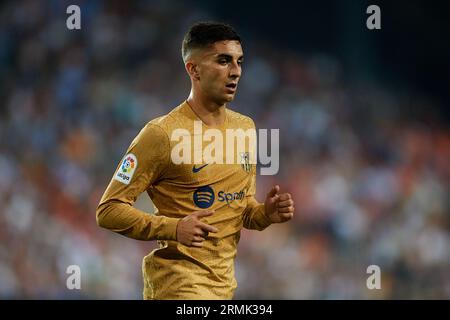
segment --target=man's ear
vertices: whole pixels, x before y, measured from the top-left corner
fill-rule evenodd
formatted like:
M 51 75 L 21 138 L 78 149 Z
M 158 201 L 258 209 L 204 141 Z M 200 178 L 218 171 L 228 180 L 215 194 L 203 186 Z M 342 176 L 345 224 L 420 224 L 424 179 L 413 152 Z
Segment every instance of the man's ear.
M 198 65 L 197 65 L 191 61 L 187 61 L 185 65 L 186 70 L 190 76 L 191 77 L 194 79 L 199 80 L 199 78 Z

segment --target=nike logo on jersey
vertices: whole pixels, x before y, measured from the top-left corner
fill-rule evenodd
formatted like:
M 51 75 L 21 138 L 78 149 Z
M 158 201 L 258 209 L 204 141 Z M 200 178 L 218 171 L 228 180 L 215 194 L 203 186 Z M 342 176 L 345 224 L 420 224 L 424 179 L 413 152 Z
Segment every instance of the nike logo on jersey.
M 208 165 L 209 164 L 205 164 L 201 166 L 197 168 L 196 168 L 194 164 L 192 171 L 194 173 L 200 172 L 199 171 Z

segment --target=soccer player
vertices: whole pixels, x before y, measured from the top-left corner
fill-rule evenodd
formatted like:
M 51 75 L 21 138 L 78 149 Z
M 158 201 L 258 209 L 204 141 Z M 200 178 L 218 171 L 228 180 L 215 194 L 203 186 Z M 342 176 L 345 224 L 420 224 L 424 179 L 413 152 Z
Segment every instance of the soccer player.
M 228 108 L 227 104 L 233 100 L 242 71 L 243 55 L 240 36 L 227 24 L 208 22 L 194 24 L 185 36 L 182 45 L 182 57 L 192 85 L 189 98 L 166 115 L 149 121 L 132 142 L 116 170 L 98 206 L 96 214 L 98 225 L 131 238 L 142 240 L 158 240 L 159 247 L 143 258 L 144 299 L 231 299 L 237 286 L 234 274 L 234 261 L 242 227 L 249 229 L 263 230 L 271 224 L 285 222 L 293 217 L 294 203 L 289 193 L 280 193 L 280 188 L 277 184 L 268 192 L 264 203 L 260 203 L 255 199 L 256 179 L 256 164 L 248 164 L 248 148 L 242 163 L 177 163 L 173 161 L 172 150 L 178 142 L 171 138 L 176 130 L 183 129 L 193 135 L 196 122 L 201 124 L 202 129 L 217 129 L 225 136 L 225 129 L 256 130 L 253 120 Z M 145 190 L 156 207 L 156 214 L 148 214 L 132 206 L 136 199 Z

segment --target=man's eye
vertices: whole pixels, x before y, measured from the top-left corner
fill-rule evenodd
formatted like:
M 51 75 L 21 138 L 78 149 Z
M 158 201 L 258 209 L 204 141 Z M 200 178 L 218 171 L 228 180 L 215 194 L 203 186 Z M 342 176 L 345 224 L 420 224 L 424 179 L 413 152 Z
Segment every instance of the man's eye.
M 229 63 L 228 62 L 227 60 L 223 59 L 218 61 L 220 62 L 219 63 L 224 65 L 225 64 Z

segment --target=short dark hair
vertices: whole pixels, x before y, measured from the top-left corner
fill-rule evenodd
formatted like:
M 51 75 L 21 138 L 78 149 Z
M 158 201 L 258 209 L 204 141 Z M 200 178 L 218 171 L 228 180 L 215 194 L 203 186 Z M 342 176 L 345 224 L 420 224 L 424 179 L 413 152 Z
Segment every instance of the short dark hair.
M 190 27 L 183 40 L 182 45 L 182 56 L 184 61 L 192 49 L 200 48 L 204 48 L 209 46 L 216 42 L 226 40 L 234 40 L 238 41 L 242 43 L 240 36 L 236 32 L 233 27 L 225 23 L 215 22 L 198 22 Z

